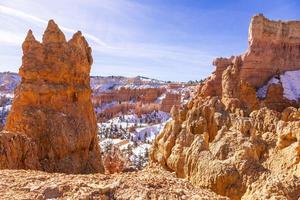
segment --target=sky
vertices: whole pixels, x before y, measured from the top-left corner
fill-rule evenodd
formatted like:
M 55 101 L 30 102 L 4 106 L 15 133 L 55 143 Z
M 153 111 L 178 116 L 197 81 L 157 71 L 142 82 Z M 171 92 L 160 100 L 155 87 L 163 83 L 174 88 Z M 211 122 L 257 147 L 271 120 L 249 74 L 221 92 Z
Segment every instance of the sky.
M 40 41 L 49 19 L 54 19 L 69 40 L 77 30 L 82 31 L 93 51 L 94 62 L 90 74 L 102 76 L 119 75 L 132 77 L 139 75 L 163 80 L 180 81 L 199 80 L 208 76 L 214 69 L 212 62 L 214 58 L 242 54 L 247 48 L 248 29 L 251 17 L 260 12 L 270 19 L 295 20 L 300 19 L 300 0 L 294 0 L 154 0 L 14 0 L 0 0 L 0 71 L 8 71 L 17 72 L 21 64 L 22 51 L 21 46 L 29 29 L 32 29 L 35 36 Z

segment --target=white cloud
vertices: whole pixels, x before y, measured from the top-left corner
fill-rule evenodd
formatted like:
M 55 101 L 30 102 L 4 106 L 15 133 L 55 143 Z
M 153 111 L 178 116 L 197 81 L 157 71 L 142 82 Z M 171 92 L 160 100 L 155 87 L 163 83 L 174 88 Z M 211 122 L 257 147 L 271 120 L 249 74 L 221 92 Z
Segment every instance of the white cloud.
M 8 15 L 17 17 L 28 20 L 37 22 L 42 23 L 46 23 L 48 22 L 44 20 L 32 15 L 27 14 L 21 11 L 11 8 L 1 5 L 0 6 L 0 13 Z
M 49 23 L 45 20 L 36 16 L 28 14 L 19 10 L 0 5 L 0 13 L 15 17 L 17 17 L 32 22 L 44 24 L 45 24 Z M 105 46 L 106 45 L 105 42 L 101 41 L 100 39 L 93 35 L 88 33 L 85 33 L 85 36 L 91 40 L 99 45 Z M 74 29 L 62 26 L 60 26 L 60 29 L 63 31 L 71 33 L 75 33 L 77 31 Z M 13 37 L 7 37 L 7 34 L 6 37 L 2 38 L 4 43 L 6 38 L 8 43 L 11 39 L 13 39 Z M 18 40 L 15 41 L 18 42 L 20 41 Z M 18 44 L 20 43 L 16 43 Z
M 0 30 L 0 44 L 3 43 L 5 43 L 9 45 L 20 45 L 24 39 L 23 37 L 25 36 L 17 34 L 16 33 L 3 30 Z

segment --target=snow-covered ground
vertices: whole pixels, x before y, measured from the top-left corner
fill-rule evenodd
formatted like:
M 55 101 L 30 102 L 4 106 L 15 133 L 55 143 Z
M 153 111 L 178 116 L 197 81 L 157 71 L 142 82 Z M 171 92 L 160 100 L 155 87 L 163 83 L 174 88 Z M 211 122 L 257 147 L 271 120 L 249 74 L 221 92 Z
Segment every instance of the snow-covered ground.
M 0 72 L 0 91 L 2 94 L 11 95 L 12 95 L 15 88 L 19 83 L 21 80 L 21 78 L 17 75 L 19 74 L 7 72 Z
M 136 89 L 157 88 L 163 87 L 168 84 L 164 81 L 162 81 L 145 77 L 139 76 L 130 78 L 119 76 L 107 76 L 109 77 L 93 76 L 95 77 L 91 77 L 91 88 L 97 93 L 105 92 L 111 90 L 117 90 L 123 88 Z
M 297 71 L 288 71 L 282 74 L 278 77 L 275 76 L 270 79 L 267 84 L 263 86 L 257 90 L 257 96 L 262 99 L 266 97 L 268 88 L 272 84 L 282 84 L 283 88 L 283 96 L 288 99 L 291 100 L 299 100 L 300 98 L 300 70 L 295 70 Z
M 115 101 L 112 101 L 112 102 L 99 106 L 100 107 L 95 107 L 95 111 L 96 113 L 100 113 L 107 109 L 111 108 L 117 104 L 119 103 Z
M 155 103 L 156 103 L 160 104 L 163 100 L 164 99 L 166 98 L 166 93 L 163 93 L 161 96 L 156 99 Z
M 135 165 L 146 165 L 148 157 L 148 153 L 152 142 L 155 138 L 158 133 L 162 130 L 165 125 L 170 119 L 170 115 L 167 113 L 159 111 L 155 111 L 149 114 L 144 114 L 140 116 L 135 115 L 135 114 L 119 116 L 109 120 L 106 122 L 98 124 L 99 131 L 100 145 L 101 149 L 105 151 L 108 146 L 112 144 L 120 149 L 128 158 L 132 165 L 137 167 L 139 167 Z

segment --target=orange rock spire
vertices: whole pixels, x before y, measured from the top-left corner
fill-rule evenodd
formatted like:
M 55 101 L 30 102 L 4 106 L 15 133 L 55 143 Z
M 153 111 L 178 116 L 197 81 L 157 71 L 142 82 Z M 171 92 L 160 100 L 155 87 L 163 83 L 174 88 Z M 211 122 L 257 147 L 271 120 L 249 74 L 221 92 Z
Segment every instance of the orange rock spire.
M 22 65 L 18 74 L 22 77 L 22 81 L 15 91 L 15 96 L 11 110 L 4 129 L 7 132 L 20 134 L 27 137 L 30 141 L 34 143 L 37 163 L 34 167 L 42 170 L 52 172 L 81 173 L 86 173 L 99 172 L 103 171 L 97 135 L 97 127 L 95 115 L 91 101 L 90 72 L 92 62 L 91 49 L 85 39 L 80 32 L 75 33 L 71 40 L 67 42 L 63 33 L 52 19 L 50 20 L 43 36 L 43 42 L 41 43 L 35 40 L 31 30 L 29 32 L 23 44 L 23 52 Z M 22 163 L 15 168 L 32 168 Z

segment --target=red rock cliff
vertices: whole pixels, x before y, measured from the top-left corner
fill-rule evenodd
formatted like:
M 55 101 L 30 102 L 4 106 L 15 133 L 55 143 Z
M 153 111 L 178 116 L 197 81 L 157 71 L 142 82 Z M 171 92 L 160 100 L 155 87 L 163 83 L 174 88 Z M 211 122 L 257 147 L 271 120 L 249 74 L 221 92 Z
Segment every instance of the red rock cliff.
M 249 44 L 248 50 L 241 57 L 241 62 L 239 78 L 241 80 L 248 84 L 255 89 L 257 89 L 265 83 L 273 76 L 279 73 L 282 73 L 286 71 L 299 69 L 300 57 L 300 21 L 294 21 L 285 22 L 281 21 L 273 21 L 266 18 L 261 14 L 253 17 L 249 28 L 249 34 L 248 38 Z M 216 66 L 216 70 L 206 83 L 206 84 L 202 89 L 202 93 L 207 96 L 221 96 L 222 92 L 220 86 L 223 72 L 228 66 L 232 64 L 234 57 L 229 58 L 219 58 L 214 61 L 214 65 Z
M 230 58 L 218 58 L 213 62 L 216 66 L 216 70 L 205 82 L 200 91 L 201 96 L 217 96 L 222 97 L 223 102 L 227 108 L 234 107 L 241 107 L 251 109 L 255 108 L 266 107 L 280 111 L 282 111 L 286 106 L 290 105 L 294 106 L 300 103 L 283 97 L 283 92 L 280 98 L 274 98 L 269 95 L 279 95 L 281 92 L 269 94 L 267 99 L 262 99 L 256 98 L 256 94 L 257 90 L 267 83 L 270 79 L 288 71 L 300 69 L 300 21 L 292 21 L 286 22 L 269 20 L 260 14 L 253 17 L 249 29 L 249 47 L 246 53 L 240 56 L 233 56 Z

